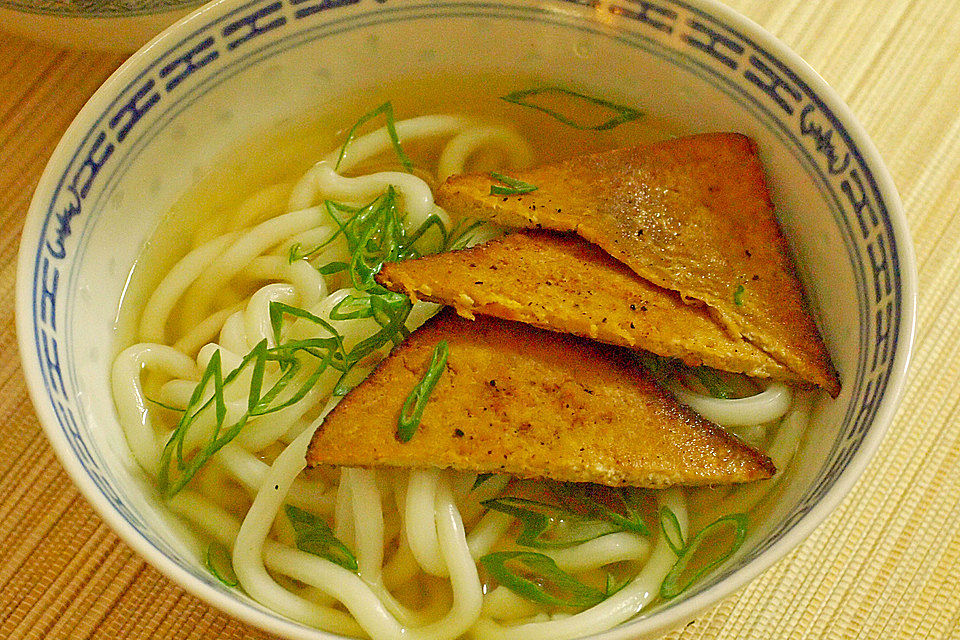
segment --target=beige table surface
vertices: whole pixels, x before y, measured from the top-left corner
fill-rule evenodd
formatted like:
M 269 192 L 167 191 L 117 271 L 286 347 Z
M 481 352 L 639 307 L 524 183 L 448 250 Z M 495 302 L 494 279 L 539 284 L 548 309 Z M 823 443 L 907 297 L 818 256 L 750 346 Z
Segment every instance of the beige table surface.
M 842 506 L 803 544 L 758 579 L 670 637 L 684 640 L 790 638 L 960 638 L 960 245 L 960 0 L 730 0 L 731 5 L 776 34 L 820 72 L 856 113 L 881 152 L 902 195 L 917 254 L 921 297 L 915 354 L 903 404 L 876 458 Z M 56 142 L 84 101 L 122 60 L 120 56 L 59 51 L 0 34 L 0 558 L 0 638 L 113 638 L 268 638 L 183 592 L 133 553 L 86 504 L 56 460 L 37 423 L 19 368 L 13 317 L 15 266 L 19 235 L 33 189 Z

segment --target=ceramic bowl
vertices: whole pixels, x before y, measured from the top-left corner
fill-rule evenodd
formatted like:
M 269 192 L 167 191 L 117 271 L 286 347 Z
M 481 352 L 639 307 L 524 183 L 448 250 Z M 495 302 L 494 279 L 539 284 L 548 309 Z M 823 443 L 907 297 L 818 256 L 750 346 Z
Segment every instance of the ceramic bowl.
M 690 131 L 736 130 L 758 141 L 781 224 L 795 254 L 815 314 L 844 384 L 840 398 L 818 400 L 809 430 L 780 497 L 737 555 L 678 599 L 600 636 L 604 638 L 638 638 L 660 634 L 736 590 L 801 542 L 850 490 L 879 444 L 900 396 L 912 343 L 916 292 L 914 259 L 898 194 L 872 143 L 838 96 L 796 55 L 756 25 L 711 0 L 661 0 L 656 3 L 589 3 L 553 0 L 486 2 L 464 0 L 332 2 L 328 0 L 215 1 L 178 23 L 130 58 L 86 104 L 54 153 L 36 191 L 23 234 L 17 284 L 17 318 L 23 366 L 38 415 L 62 463 L 87 498 L 125 541 L 175 582 L 228 613 L 286 638 L 330 638 L 270 611 L 221 584 L 206 571 L 132 460 L 119 429 L 107 377 L 115 350 L 115 313 L 133 263 L 161 216 L 216 160 L 253 132 L 337 100 L 356 100 L 363 88 L 420 75 L 488 72 L 533 76 L 623 98 L 652 113 L 668 116 Z

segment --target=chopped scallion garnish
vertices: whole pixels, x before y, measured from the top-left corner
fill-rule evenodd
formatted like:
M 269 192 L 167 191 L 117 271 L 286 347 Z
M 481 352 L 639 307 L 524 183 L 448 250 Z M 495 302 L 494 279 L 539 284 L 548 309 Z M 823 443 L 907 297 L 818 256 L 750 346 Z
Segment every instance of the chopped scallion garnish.
M 665 357 L 646 351 L 641 351 L 636 353 L 641 365 L 661 384 L 667 380 L 676 376 L 682 366 L 681 362 L 675 359 Z
M 352 572 L 358 572 L 358 562 L 353 553 L 336 537 L 328 524 L 321 518 L 316 516 L 309 512 L 291 505 L 285 505 L 285 512 L 293 527 L 296 535 L 296 546 L 300 550 L 326 559 Z
M 232 588 L 239 586 L 239 581 L 234 571 L 229 551 L 222 545 L 218 543 L 211 543 L 207 548 L 204 559 L 204 563 L 206 567 L 214 577 L 226 586 Z
M 494 179 L 502 183 L 507 186 L 495 185 L 491 185 L 490 190 L 490 195 L 519 195 L 528 193 L 537 190 L 537 186 L 525 182 L 496 172 L 491 172 L 490 176 Z
M 642 117 L 643 113 L 636 109 L 560 87 L 548 86 L 515 91 L 501 98 L 505 101 L 534 109 L 547 114 L 564 124 L 580 130 L 607 130 Z M 560 99 L 573 99 L 614 112 L 610 118 L 597 124 L 588 124 L 575 121 L 571 115 L 567 115 L 545 104 L 534 102 L 535 98 Z
M 664 600 L 674 598 L 691 586 L 698 579 L 731 557 L 742 545 L 746 537 L 747 515 L 743 513 L 724 515 L 705 527 L 678 550 L 674 547 L 675 543 L 667 536 L 668 542 L 678 558 L 661 584 L 660 595 Z M 685 583 L 680 582 L 688 566 L 708 539 L 716 535 L 724 528 L 732 528 L 732 540 L 726 549 L 716 549 L 711 546 L 710 551 L 715 557 L 706 561 Z M 661 519 L 665 512 L 661 509 Z
M 401 409 L 396 434 L 398 440 L 403 443 L 409 442 L 419 426 L 427 402 L 445 367 L 449 352 L 449 348 L 446 340 L 440 340 L 434 349 L 429 366 L 421 379 L 409 394 Z
M 689 370 L 700 382 L 707 390 L 710 395 L 716 398 L 723 399 L 731 398 L 734 394 L 733 390 L 721 377 L 716 370 L 706 367 L 693 367 Z
M 744 300 L 745 288 L 743 284 L 739 284 L 733 295 L 733 300 L 736 306 L 741 306 L 744 304 Z
M 517 544 L 530 547 L 545 549 L 566 547 L 585 542 L 622 529 L 612 523 L 584 516 L 563 507 L 542 502 L 516 497 L 504 497 L 483 501 L 483 505 L 490 509 L 514 516 L 521 522 L 522 529 L 517 538 Z
M 353 140 L 359 128 L 372 119 L 381 114 L 385 116 L 387 131 L 396 154 L 404 169 L 410 173 L 413 169 L 413 163 L 403 150 L 401 146 L 397 132 L 392 103 L 388 101 L 361 117 L 351 128 L 341 149 L 335 168 L 338 169 L 346 154 L 348 146 Z
M 623 487 L 615 488 L 592 484 L 570 483 L 554 483 L 553 488 L 554 492 L 563 499 L 566 504 L 574 504 L 592 517 L 608 522 L 620 530 L 631 531 L 643 535 L 651 535 L 639 511 L 639 494 L 636 489 Z
M 471 491 L 477 490 L 477 488 L 495 475 L 492 473 L 479 473 L 476 478 L 471 489 Z
M 487 554 L 480 558 L 480 563 L 498 583 L 528 600 L 546 605 L 583 608 L 594 606 L 608 597 L 614 589 L 612 577 L 608 576 L 606 583 L 607 588 L 601 591 L 582 582 L 559 568 L 554 560 L 544 554 L 525 551 L 506 551 Z
M 674 554 L 679 556 L 685 544 L 681 527 L 679 520 L 675 512 L 667 506 L 662 506 L 659 512 L 660 526 L 661 532 Z

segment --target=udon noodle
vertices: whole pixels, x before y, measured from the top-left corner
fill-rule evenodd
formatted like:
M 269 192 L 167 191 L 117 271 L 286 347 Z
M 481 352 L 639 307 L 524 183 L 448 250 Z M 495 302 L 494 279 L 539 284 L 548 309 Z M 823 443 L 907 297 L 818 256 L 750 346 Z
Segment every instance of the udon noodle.
M 605 630 L 633 617 L 657 600 L 662 581 L 677 561 L 677 552 L 659 524 L 648 535 L 618 530 L 572 546 L 543 550 L 560 570 L 587 582 L 613 569 L 627 577 L 600 602 L 584 608 L 543 605 L 492 581 L 477 561 L 495 549 L 516 549 L 514 516 L 484 507 L 482 502 L 509 490 L 536 496 L 536 482 L 434 469 L 409 470 L 330 468 L 305 470 L 304 455 L 313 431 L 339 398 L 332 395 L 341 373 L 329 369 L 297 400 L 274 412 L 249 418 L 236 436 L 216 451 L 184 488 L 167 497 L 168 505 L 208 541 L 227 550 L 238 587 L 262 604 L 294 620 L 334 633 L 380 639 L 450 639 L 463 637 L 529 640 L 573 638 Z M 512 127 L 457 115 L 429 115 L 395 122 L 399 144 L 430 143 L 439 149 L 428 166 L 420 160 L 413 172 L 398 170 L 387 126 L 356 138 L 344 150 L 333 149 L 294 183 L 278 183 L 258 190 L 223 217 L 204 219 L 190 248 L 169 270 L 141 309 L 137 341 L 117 355 L 112 378 L 116 407 L 134 458 L 148 475 L 158 479 L 178 416 L 188 406 L 202 376 L 216 357 L 224 372 L 232 372 L 259 343 L 277 346 L 272 303 L 303 309 L 333 325 L 349 349 L 382 328 L 373 317 L 342 318 L 330 312 L 350 296 L 362 296 L 341 273 L 321 273 L 321 265 L 351 262 L 351 254 L 324 202 L 360 208 L 393 189 L 402 208 L 404 232 L 412 235 L 433 219 L 433 228 L 416 241 L 420 253 L 440 249 L 459 223 L 433 203 L 432 187 L 449 175 L 464 171 L 478 155 L 497 159 L 491 169 L 520 167 L 533 161 L 530 145 Z M 728 384 L 741 387 L 741 399 L 723 400 L 708 396 L 695 380 L 680 377 L 671 384 L 681 400 L 769 454 L 780 471 L 775 479 L 736 489 L 672 489 L 644 493 L 650 504 L 668 507 L 681 540 L 723 514 L 749 510 L 769 492 L 793 456 L 809 410 L 808 400 L 780 383 L 759 387 L 731 375 Z M 289 506 L 327 523 L 333 535 L 355 557 L 355 569 L 299 548 Z M 223 386 L 225 425 L 239 421 L 248 409 L 249 371 Z M 188 456 L 216 434 L 215 410 L 201 413 L 181 444 Z M 354 385 L 390 350 L 389 341 L 360 361 L 347 377 Z M 319 325 L 298 317 L 284 326 L 285 339 L 310 339 Z M 417 301 L 405 320 L 410 332 L 437 311 L 435 305 Z M 480 225 L 460 241 L 469 245 L 498 234 L 496 228 Z M 290 259 L 299 247 L 323 247 L 305 259 Z M 267 366 L 264 389 L 280 375 L 276 367 Z

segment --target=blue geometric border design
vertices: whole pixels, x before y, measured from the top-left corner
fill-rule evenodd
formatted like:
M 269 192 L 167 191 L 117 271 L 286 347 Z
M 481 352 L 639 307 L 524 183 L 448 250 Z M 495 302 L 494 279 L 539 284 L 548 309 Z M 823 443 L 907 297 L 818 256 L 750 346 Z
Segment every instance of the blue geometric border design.
M 193 32 L 158 55 L 151 66 L 131 80 L 86 133 L 58 183 L 44 221 L 34 263 L 32 322 L 36 357 L 42 371 L 46 395 L 57 416 L 60 429 L 91 480 L 121 516 L 151 544 L 203 581 L 216 585 L 208 576 L 196 574 L 190 564 L 164 541 L 149 536 L 141 516 L 126 506 L 100 453 L 86 447 L 86 426 L 76 399 L 76 371 L 63 369 L 59 354 L 69 351 L 68 325 L 72 304 L 73 281 L 63 283 L 62 265 L 71 252 L 79 260 L 84 252 L 91 221 L 82 219 L 110 190 L 108 184 L 121 175 L 133 154 L 170 118 L 213 86 L 259 60 L 304 43 L 345 31 L 387 22 L 470 15 L 501 19 L 548 22 L 566 28 L 596 32 L 669 58 L 744 104 L 748 103 L 776 123 L 820 188 L 832 197 L 834 214 L 855 270 L 861 329 L 860 344 L 862 356 L 854 381 L 843 381 L 855 396 L 816 483 L 802 496 L 790 515 L 755 548 L 696 589 L 702 592 L 763 553 L 805 517 L 828 491 L 864 442 L 866 431 L 884 401 L 900 339 L 903 296 L 897 240 L 877 182 L 851 136 L 825 102 L 784 63 L 741 32 L 684 1 L 632 2 L 625 5 L 570 0 L 526 5 L 477 2 L 443 2 L 399 5 L 368 0 L 262 0 L 244 4 Z M 628 31 L 616 31 L 578 13 L 571 13 L 566 5 L 609 12 Z M 670 50 L 657 39 L 666 34 L 673 38 Z M 354 8 L 376 8 L 376 14 L 358 14 Z M 338 19 L 310 24 L 331 14 Z M 741 82 L 732 82 L 729 74 L 734 72 Z M 80 238 L 74 237 L 78 222 L 81 226 Z

